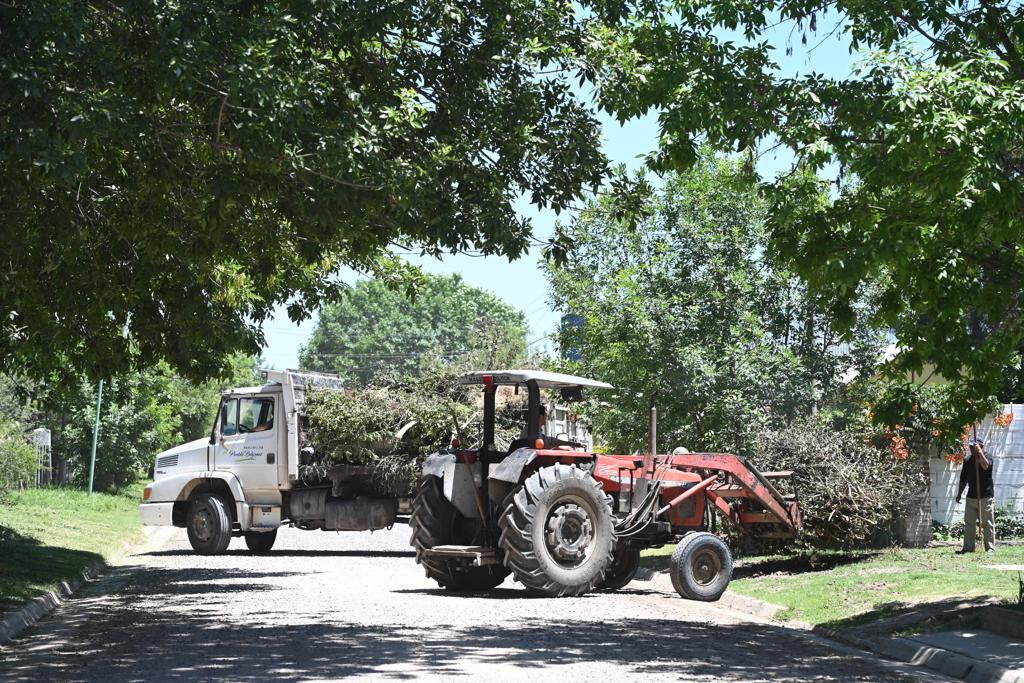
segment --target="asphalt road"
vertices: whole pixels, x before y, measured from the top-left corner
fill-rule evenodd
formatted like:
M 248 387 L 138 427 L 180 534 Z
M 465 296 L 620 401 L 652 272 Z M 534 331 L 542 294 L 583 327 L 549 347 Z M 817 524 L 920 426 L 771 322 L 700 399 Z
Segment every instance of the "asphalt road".
M 234 539 L 228 555 L 202 558 L 191 553 L 183 531 L 164 529 L 107 575 L 89 585 L 49 617 L 0 650 L 0 681 L 321 680 L 351 677 L 510 680 L 606 681 L 630 679 L 688 681 L 876 681 L 947 680 L 910 667 L 884 662 L 867 653 L 829 646 L 826 641 L 768 624 L 753 623 L 740 614 L 679 598 L 662 580 L 635 581 L 622 591 L 564 599 L 530 598 L 511 580 L 495 591 L 470 596 L 447 593 L 424 576 L 408 546 L 405 526 L 374 534 L 281 531 L 274 552 L 262 558 L 248 554 L 241 539 Z

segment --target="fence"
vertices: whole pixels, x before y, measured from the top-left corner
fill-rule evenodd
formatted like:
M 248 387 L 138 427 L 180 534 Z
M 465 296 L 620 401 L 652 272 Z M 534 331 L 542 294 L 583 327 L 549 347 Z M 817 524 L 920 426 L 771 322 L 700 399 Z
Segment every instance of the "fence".
M 54 478 L 52 455 L 52 448 L 51 433 L 49 429 L 43 428 L 37 428 L 31 432 L 32 441 L 35 446 L 37 454 L 37 461 L 36 486 L 46 486 L 53 482 Z

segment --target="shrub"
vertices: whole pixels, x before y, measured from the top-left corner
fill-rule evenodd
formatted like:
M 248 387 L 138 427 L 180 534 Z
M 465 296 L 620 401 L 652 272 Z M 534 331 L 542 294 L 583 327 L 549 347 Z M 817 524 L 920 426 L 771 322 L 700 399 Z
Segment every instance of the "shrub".
M 804 526 L 804 541 L 814 546 L 825 548 L 845 548 L 863 546 L 892 522 L 898 504 L 908 493 L 919 491 L 928 482 L 923 468 L 912 459 L 896 460 L 887 450 L 877 447 L 867 435 L 851 431 L 837 431 L 819 422 L 807 420 L 783 429 L 762 432 L 755 445 L 755 454 L 751 459 L 760 470 L 793 470 L 793 486 L 798 491 Z
M 1009 507 L 1002 507 L 995 510 L 995 522 L 996 536 L 997 540 L 1019 539 L 1024 538 L 1024 514 Z M 961 540 L 964 535 L 964 521 L 961 519 L 949 525 L 945 525 L 933 520 L 933 539 L 938 540 Z
M 32 482 L 36 474 L 37 462 L 37 456 L 35 448 L 26 438 L 19 425 L 12 421 L 0 421 L 0 499 L 7 499 L 9 491 Z

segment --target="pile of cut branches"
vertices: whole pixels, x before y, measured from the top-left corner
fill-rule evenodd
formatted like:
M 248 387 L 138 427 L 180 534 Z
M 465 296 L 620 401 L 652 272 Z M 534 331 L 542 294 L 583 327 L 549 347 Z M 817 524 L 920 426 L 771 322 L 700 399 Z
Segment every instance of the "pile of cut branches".
M 466 447 L 480 443 L 482 428 L 482 406 L 479 387 L 458 385 L 455 370 L 436 370 L 416 378 L 379 377 L 370 387 L 345 391 L 311 391 L 306 397 L 302 445 L 306 451 L 300 473 L 304 482 L 311 483 L 326 479 L 331 468 L 338 465 L 372 466 L 374 490 L 383 495 L 406 495 L 413 490 L 425 455 L 445 447 L 457 436 Z M 499 404 L 496 440 L 499 446 L 517 436 L 522 417 L 519 402 L 512 400 Z
M 794 470 L 792 482 L 798 493 L 804 524 L 804 541 L 813 546 L 823 548 L 846 548 L 866 545 L 888 530 L 908 494 L 920 492 L 927 482 L 923 467 L 914 459 L 897 459 L 882 445 L 868 435 L 851 431 L 836 431 L 827 425 L 808 421 L 779 430 L 762 432 L 757 442 L 752 462 L 761 470 Z

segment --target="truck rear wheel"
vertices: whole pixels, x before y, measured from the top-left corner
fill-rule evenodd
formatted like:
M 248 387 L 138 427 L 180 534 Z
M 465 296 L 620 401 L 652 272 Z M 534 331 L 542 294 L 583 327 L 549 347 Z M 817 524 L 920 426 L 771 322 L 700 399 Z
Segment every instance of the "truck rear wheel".
M 272 548 L 276 540 L 277 530 L 267 532 L 260 532 L 248 531 L 244 534 L 246 545 L 250 551 L 256 554 L 261 554 L 268 553 Z
M 217 494 L 203 493 L 195 496 L 189 508 L 187 530 L 190 544 L 197 553 L 205 555 L 214 555 L 223 553 L 227 548 L 231 539 L 231 517 L 225 500 Z
M 482 520 L 464 518 L 444 495 L 440 477 L 428 476 L 424 480 L 412 502 L 412 512 L 408 523 L 412 530 L 411 545 L 416 549 L 416 561 L 424 567 L 427 576 L 443 587 L 455 591 L 475 591 L 488 590 L 500 585 L 509 574 L 509 570 L 500 564 L 479 566 L 472 566 L 463 561 L 430 556 L 425 551 L 440 545 L 473 545 L 482 543 Z
M 617 590 L 623 588 L 633 580 L 639 568 L 640 562 L 640 550 L 628 544 L 617 544 L 613 552 L 612 560 L 605 574 L 604 578 L 597 587 L 603 590 Z
M 727 588 L 732 576 L 732 558 L 728 547 L 722 539 L 712 533 L 700 532 L 685 535 L 673 553 L 670 563 L 670 574 L 674 588 L 682 596 L 690 599 L 709 602 L 718 600 Z
M 615 540 L 610 505 L 599 483 L 584 470 L 568 465 L 557 464 L 537 470 L 514 492 L 498 523 L 503 532 L 498 543 L 505 552 L 505 563 L 517 578 L 530 592 L 556 597 L 581 595 L 593 589 L 602 581 L 611 562 Z

